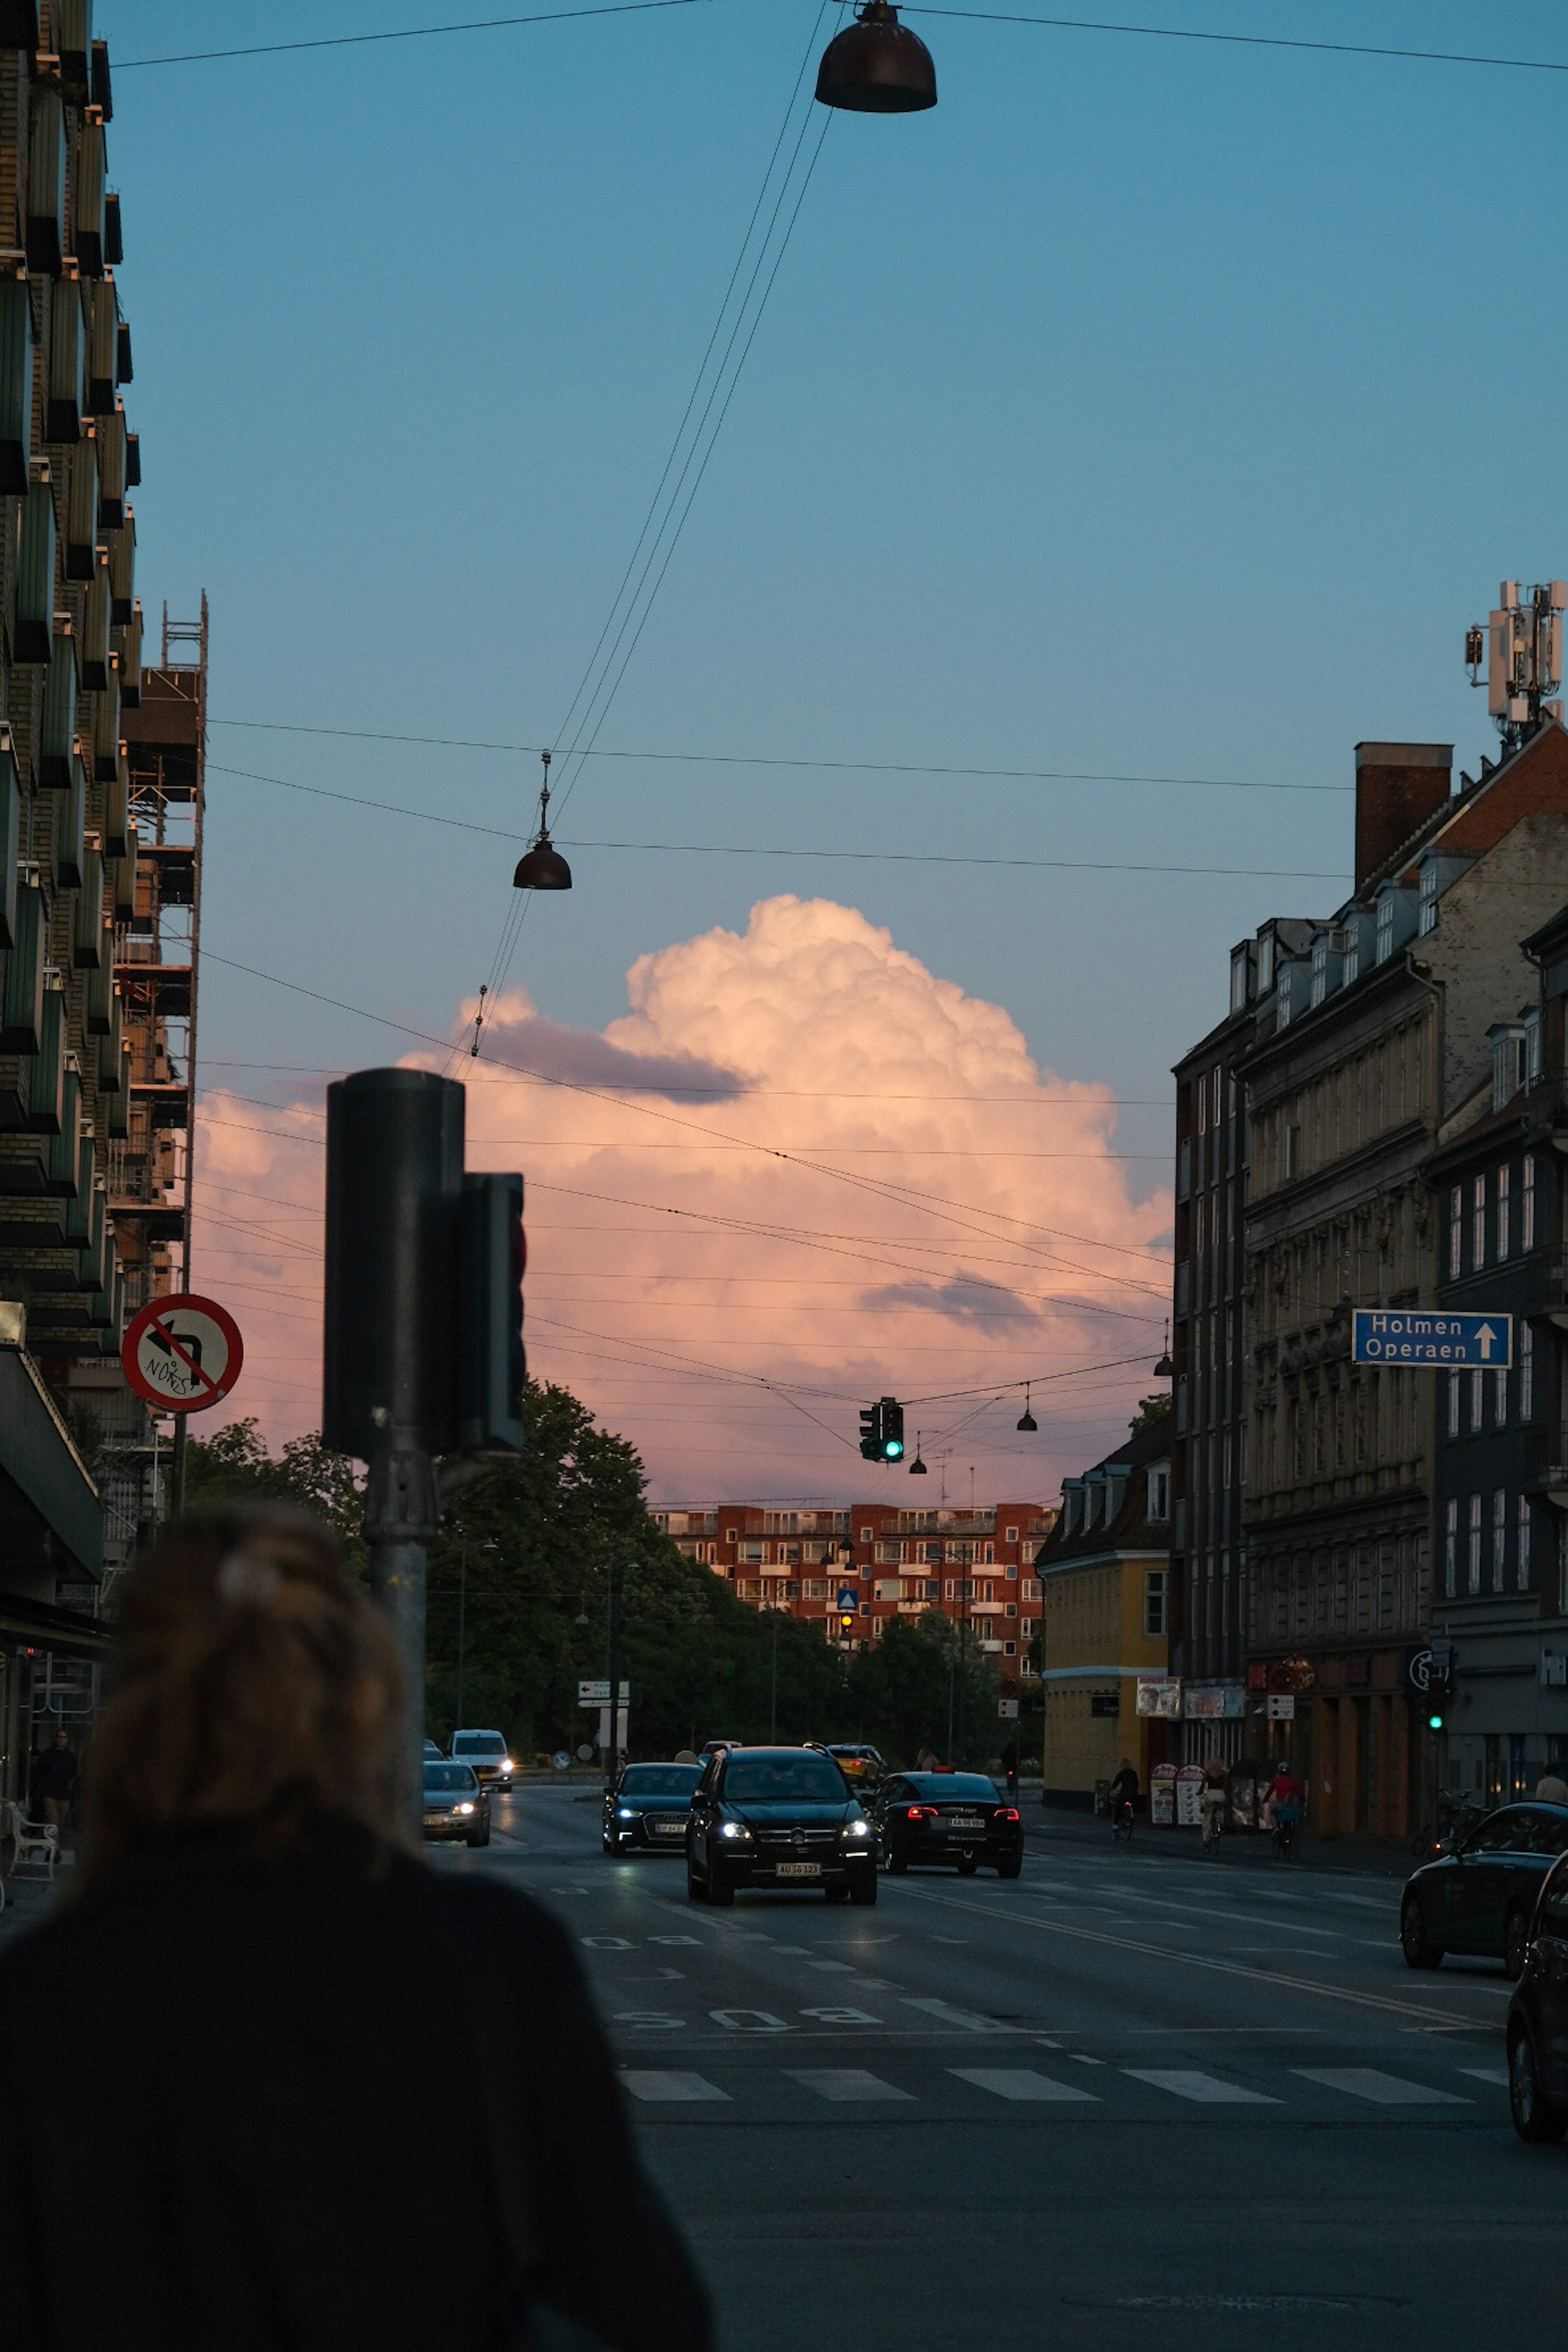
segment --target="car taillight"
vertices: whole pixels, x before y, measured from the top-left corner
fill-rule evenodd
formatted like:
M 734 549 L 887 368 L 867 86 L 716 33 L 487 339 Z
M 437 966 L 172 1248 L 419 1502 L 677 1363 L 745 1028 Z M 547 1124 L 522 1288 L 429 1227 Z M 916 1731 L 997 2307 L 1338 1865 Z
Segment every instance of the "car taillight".
M 1021 1818 L 1019 1811 L 1014 1807 L 998 1807 L 994 1815 L 994 1821 L 998 1823 L 1006 1824 L 1017 1824 Z

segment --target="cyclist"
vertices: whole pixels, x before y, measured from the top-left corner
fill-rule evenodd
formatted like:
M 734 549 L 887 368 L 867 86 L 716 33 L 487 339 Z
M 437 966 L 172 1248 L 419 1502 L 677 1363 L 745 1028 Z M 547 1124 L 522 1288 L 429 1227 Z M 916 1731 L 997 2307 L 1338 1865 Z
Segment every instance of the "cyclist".
M 1292 1851 L 1295 1831 L 1301 1822 L 1305 1791 L 1302 1784 L 1291 1771 L 1288 1759 L 1281 1759 L 1276 1768 L 1274 1776 L 1265 1792 L 1277 1843 L 1282 1854 Z
M 1139 1799 L 1140 1788 L 1138 1772 L 1128 1759 L 1122 1758 L 1119 1770 L 1111 1783 L 1110 1793 L 1110 1808 L 1113 1832 L 1124 1830 L 1130 1833 L 1132 1817 Z
M 1226 1800 L 1226 1768 L 1221 1757 L 1211 1756 L 1205 1764 L 1200 1800 L 1202 1817 L 1202 1840 L 1205 1850 L 1217 1850 L 1223 1831 L 1225 1807 Z

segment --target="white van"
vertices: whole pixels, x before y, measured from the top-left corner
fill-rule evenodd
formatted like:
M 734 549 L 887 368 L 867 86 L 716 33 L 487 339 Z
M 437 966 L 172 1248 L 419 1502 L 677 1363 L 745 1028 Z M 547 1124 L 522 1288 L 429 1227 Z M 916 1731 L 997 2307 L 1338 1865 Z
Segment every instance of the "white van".
M 500 1731 L 474 1728 L 455 1731 L 450 1750 L 452 1760 L 469 1764 L 483 1785 L 510 1791 L 516 1767 Z

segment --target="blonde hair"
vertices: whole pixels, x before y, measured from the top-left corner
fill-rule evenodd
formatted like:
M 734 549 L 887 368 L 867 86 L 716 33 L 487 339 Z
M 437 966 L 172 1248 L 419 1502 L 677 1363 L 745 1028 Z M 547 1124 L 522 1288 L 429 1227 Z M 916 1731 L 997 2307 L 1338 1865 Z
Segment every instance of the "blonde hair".
M 259 1846 L 285 1846 L 326 1815 L 350 1818 L 385 1842 L 398 1840 L 405 1682 L 396 1644 L 383 1617 L 344 1570 L 335 1538 L 304 1513 L 245 1506 L 191 1517 L 172 1528 L 126 1579 L 118 1617 L 112 1693 L 98 1719 L 84 1768 L 83 1885 L 123 1855 L 184 1829 L 224 1823 L 254 1830 Z

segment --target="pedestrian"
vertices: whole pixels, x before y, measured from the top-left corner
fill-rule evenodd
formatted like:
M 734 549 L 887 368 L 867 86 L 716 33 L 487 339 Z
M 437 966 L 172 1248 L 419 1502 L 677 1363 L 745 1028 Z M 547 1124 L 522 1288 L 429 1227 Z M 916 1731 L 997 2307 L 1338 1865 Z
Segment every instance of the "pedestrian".
M 1539 1780 L 1534 1793 L 1538 1801 L 1568 1807 L 1568 1782 L 1554 1770 L 1551 1770 Z
M 41 1925 L 11 1941 L 0 1963 L 0 2278 L 5 2283 L 5 2352 L 165 2352 L 169 2347 L 289 2347 L 289 2352 L 422 2352 L 448 2342 L 476 2352 L 522 2352 L 565 2328 L 574 2344 L 631 2352 L 709 2352 L 712 2334 L 703 2288 L 634 2150 L 611 2057 L 567 1937 L 546 1912 L 497 1877 L 437 1874 L 415 1851 L 401 1815 L 405 1712 L 400 1657 L 386 1622 L 343 1570 L 333 1539 L 311 1519 L 250 1507 L 184 1521 L 122 1584 L 115 1678 L 88 1758 L 78 1884 Z M 86 2246 L 80 2183 L 100 2183 Z
M 78 1760 L 63 1727 L 56 1729 L 51 1744 L 36 1755 L 33 1764 L 30 1794 L 30 1817 L 51 1824 L 63 1841 L 79 1785 L 79 1774 Z

